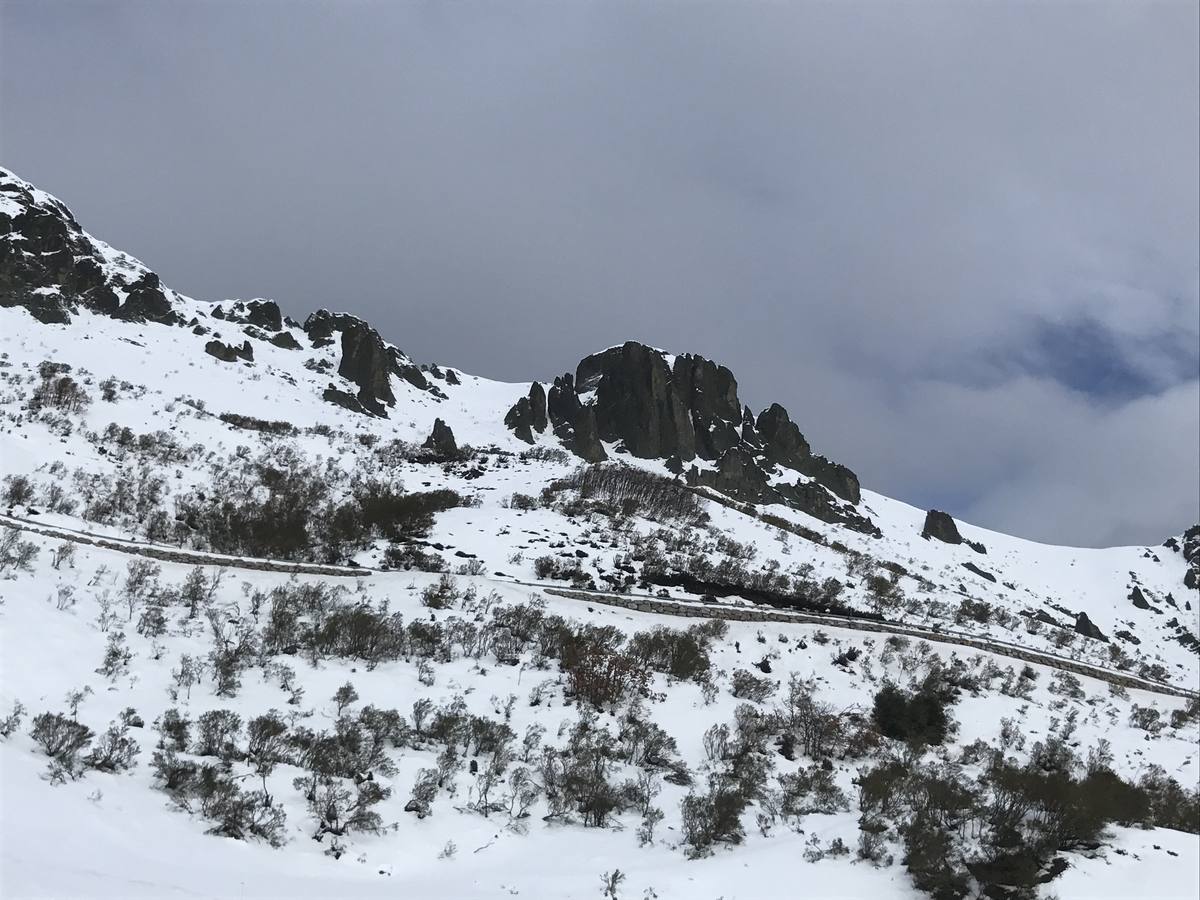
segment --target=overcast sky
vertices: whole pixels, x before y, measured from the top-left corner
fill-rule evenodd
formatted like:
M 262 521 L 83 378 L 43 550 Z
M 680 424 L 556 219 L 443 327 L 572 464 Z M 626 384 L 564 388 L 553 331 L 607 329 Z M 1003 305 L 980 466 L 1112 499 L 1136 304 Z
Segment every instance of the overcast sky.
M 782 401 L 816 449 L 856 469 L 867 487 L 997 529 L 1059 544 L 1157 543 L 1200 518 L 1200 117 L 1197 3 L 575 3 L 85 3 L 0 1 L 0 161 L 66 201 L 89 231 L 142 259 L 179 291 L 201 298 L 272 296 L 297 319 L 319 306 L 358 313 L 415 358 L 507 380 L 551 379 L 592 351 L 628 338 L 729 364 L 753 408 Z

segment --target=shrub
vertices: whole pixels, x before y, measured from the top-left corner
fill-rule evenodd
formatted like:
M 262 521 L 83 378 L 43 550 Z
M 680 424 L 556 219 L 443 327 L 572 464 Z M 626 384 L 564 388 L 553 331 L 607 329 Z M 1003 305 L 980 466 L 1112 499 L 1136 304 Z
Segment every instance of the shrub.
M 46 754 L 59 764 L 68 774 L 74 774 L 78 768 L 78 754 L 89 745 L 95 735 L 89 727 L 68 718 L 64 714 L 45 712 L 33 718 L 30 734 L 34 741 L 41 745 Z
M 224 760 L 235 759 L 239 754 L 236 743 L 241 730 L 242 721 L 240 716 L 232 711 L 224 709 L 208 710 L 197 718 L 197 737 L 195 751 L 197 755 L 218 757 Z
M 684 842 L 689 846 L 689 855 L 694 857 L 706 854 L 715 842 L 738 844 L 745 838 L 741 817 L 749 801 L 734 785 L 724 784 L 718 779 L 710 781 L 709 790 L 702 794 L 688 794 L 681 803 L 681 825 Z
M 85 760 L 85 766 L 101 771 L 116 772 L 130 769 L 134 764 L 134 759 L 139 751 L 139 745 L 128 735 L 129 725 L 113 723 L 98 739 L 95 747 Z
M 707 519 L 700 498 L 679 481 L 637 468 L 618 464 L 585 466 L 578 470 L 564 482 L 565 486 L 577 490 L 582 500 L 596 501 L 613 513 L 625 516 L 637 515 L 661 521 L 697 525 Z
M 20 533 L 17 529 L 5 526 L 0 528 L 0 572 L 10 568 L 17 570 L 30 570 L 38 552 L 38 546 L 32 542 L 20 540 Z
M 931 691 L 923 690 L 915 694 L 908 694 L 894 685 L 886 684 L 875 696 L 872 715 L 872 719 L 879 732 L 886 737 L 911 742 L 919 745 L 943 743 L 947 736 L 950 725 L 943 700 Z
M 765 702 L 777 688 L 777 684 L 770 679 L 757 677 L 746 670 L 738 669 L 733 672 L 731 692 L 734 697 L 758 703 Z

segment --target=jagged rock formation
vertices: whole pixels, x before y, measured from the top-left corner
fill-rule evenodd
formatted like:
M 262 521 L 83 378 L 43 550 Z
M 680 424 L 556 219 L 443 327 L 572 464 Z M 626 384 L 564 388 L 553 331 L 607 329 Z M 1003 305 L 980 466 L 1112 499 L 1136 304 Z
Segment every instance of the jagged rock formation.
M 212 311 L 212 316 L 233 322 L 256 326 L 265 330 L 276 332 L 281 331 L 283 327 L 282 314 L 276 302 L 268 300 L 253 300 L 249 301 L 235 301 L 228 312 L 219 304 Z
M 175 324 L 179 318 L 172 308 L 171 295 L 161 286 L 158 276 L 134 259 L 87 235 L 64 204 L 0 167 L 0 307 L 23 306 L 38 320 L 48 324 L 69 323 L 73 314 L 83 309 L 119 319 Z
M 452 429 L 440 418 L 436 418 L 431 433 L 422 446 L 426 449 L 431 450 L 439 457 L 445 459 L 451 459 L 458 456 L 459 450 Z
M 1090 619 L 1085 612 L 1080 612 L 1077 617 L 1074 627 L 1076 632 L 1086 637 L 1108 643 L 1109 639 Z
M 1129 595 L 1129 599 L 1136 608 L 1148 611 L 1151 607 L 1140 588 L 1135 585 L 1132 589 Z
M 429 383 L 420 369 L 394 347 L 386 344 L 376 330 L 362 320 L 350 315 L 319 310 L 308 317 L 303 326 L 315 348 L 332 344 L 334 333 L 340 334 L 341 356 L 338 374 L 359 386 L 358 401 L 365 410 L 377 416 L 387 416 L 387 407 L 395 405 L 395 396 L 391 387 L 390 375 L 395 374 L 420 390 L 427 391 L 440 398 L 446 397 L 442 391 Z
M 615 444 L 618 451 L 642 458 L 664 460 L 671 471 L 687 475 L 689 483 L 708 487 L 747 503 L 785 503 L 827 522 L 838 522 L 866 533 L 875 533 L 875 525 L 852 509 L 861 499 L 858 478 L 847 468 L 815 454 L 782 405 L 774 404 L 757 417 L 739 401 L 736 380 L 729 369 L 695 354 L 671 356 L 642 344 L 629 341 L 582 359 L 573 378 L 569 373 L 555 379 L 546 400 L 546 420 L 561 443 L 589 463 L 607 459 L 604 442 Z M 532 443 L 541 420 L 540 383 L 509 409 L 505 422 L 519 439 Z M 791 469 L 806 477 L 792 482 L 782 472 Z M 692 464 L 699 460 L 714 465 Z
M 521 397 L 505 416 L 505 425 L 511 429 L 517 438 L 530 444 L 534 443 L 534 431 L 541 433 L 545 432 L 548 426 L 547 401 L 546 392 L 540 383 L 534 381 L 527 396 Z
M 218 340 L 211 340 L 205 346 L 206 353 L 222 361 L 232 363 L 240 360 L 253 361 L 253 350 L 249 341 L 245 341 L 240 347 L 224 343 Z
M 933 538 L 948 544 L 961 544 L 963 541 L 953 517 L 947 513 L 937 510 L 928 510 L 921 535 L 925 539 Z

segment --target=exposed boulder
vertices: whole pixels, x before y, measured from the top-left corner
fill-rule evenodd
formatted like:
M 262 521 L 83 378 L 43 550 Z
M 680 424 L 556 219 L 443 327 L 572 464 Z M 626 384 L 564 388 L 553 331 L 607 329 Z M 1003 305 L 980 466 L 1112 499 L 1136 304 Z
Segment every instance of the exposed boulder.
M 954 519 L 947 513 L 937 510 L 928 510 L 921 536 L 926 539 L 933 538 L 948 544 L 961 544 L 963 540 L 958 530 Z
M 963 568 L 993 583 L 997 582 L 996 576 L 989 572 L 981 568 L 972 562 L 961 563 Z
M 161 285 L 158 275 L 152 272 L 145 272 L 141 277 L 126 288 L 126 298 L 114 314 L 118 318 L 131 321 L 144 321 L 169 323 L 177 319 L 172 306 Z
M 374 415 L 365 408 L 356 396 L 329 385 L 324 391 L 321 398 L 325 401 L 353 412 L 365 415 Z
M 451 459 L 457 457 L 460 452 L 452 430 L 442 419 L 436 418 L 431 433 L 422 446 L 426 449 L 431 450 L 439 457 L 445 459 Z
M 507 413 L 504 420 L 506 426 L 512 430 L 517 438 L 527 443 L 534 443 L 533 431 L 544 432 L 548 426 L 547 403 L 546 392 L 540 383 L 534 381 L 528 395 L 520 398 Z
M 1144 595 L 1139 586 L 1134 585 L 1128 597 L 1134 607 L 1145 610 L 1152 609 Z
M 215 307 L 211 313 L 216 317 L 230 321 L 254 326 L 269 331 L 277 332 L 283 329 L 283 318 L 277 302 L 269 300 L 260 300 L 242 301 L 233 301 L 229 310 L 225 311 L 222 306 Z
M 1090 619 L 1085 612 L 1079 612 L 1073 629 L 1078 633 L 1086 637 L 1108 643 L 1109 639 Z
M 224 343 L 218 340 L 210 340 L 205 346 L 206 353 L 222 361 L 232 363 L 240 360 L 253 361 L 253 350 L 249 341 L 245 341 L 240 347 Z
M 520 440 L 530 444 L 535 443 L 532 431 L 532 423 L 533 417 L 530 402 L 528 396 L 521 396 L 505 416 L 504 425 L 514 432 L 514 436 Z
M 270 338 L 270 343 L 281 348 L 291 350 L 297 350 L 301 349 L 301 345 L 290 332 L 281 330 L 279 333 Z

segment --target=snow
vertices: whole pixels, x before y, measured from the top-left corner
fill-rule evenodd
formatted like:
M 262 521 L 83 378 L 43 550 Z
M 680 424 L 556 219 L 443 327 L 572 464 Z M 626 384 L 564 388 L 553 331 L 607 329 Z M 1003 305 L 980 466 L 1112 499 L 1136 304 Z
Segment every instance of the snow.
M 0 717 L 19 699 L 33 714 L 62 708 L 67 691 L 92 686 L 79 718 L 99 732 L 128 705 L 145 714 L 140 763 L 133 771 L 50 786 L 43 778 L 46 761 L 24 728 L 0 744 L 0 893 L 5 897 L 463 897 L 596 898 L 602 872 L 627 872 L 621 898 L 658 898 L 917 897 L 901 865 L 879 868 L 846 858 L 807 863 L 800 856 L 808 836 L 857 842 L 857 811 L 805 818 L 803 836 L 781 827 L 764 837 L 748 814 L 746 844 L 693 862 L 679 849 L 679 804 L 686 789 L 667 784 L 658 802 L 666 814 L 654 846 L 639 847 L 629 815 L 618 829 L 589 829 L 530 818 L 523 835 L 464 809 L 466 778 L 457 798 L 439 797 L 432 816 L 421 821 L 403 810 L 415 772 L 433 763 L 430 751 L 400 749 L 383 820 L 396 827 L 382 836 L 355 836 L 340 861 L 325 856 L 286 770 L 271 777 L 288 813 L 288 841 L 281 850 L 207 835 L 203 819 L 172 808 L 151 777 L 152 719 L 170 705 L 171 669 L 184 653 L 204 656 L 212 643 L 198 621 L 162 638 L 162 654 L 121 618 L 134 657 L 129 673 L 110 682 L 96 672 L 107 638 L 95 622 L 104 591 L 116 595 L 129 555 L 79 544 L 73 565 L 55 570 L 48 560 L 57 538 L 23 534 L 42 549 L 33 572 L 0 575 Z M 67 326 L 42 326 L 21 308 L 0 310 L 0 475 L 25 474 L 45 485 L 53 462 L 89 473 L 121 472 L 137 463 L 85 435 L 113 423 L 141 434 L 162 430 L 186 447 L 201 446 L 200 462 L 167 467 L 172 492 L 204 482 L 203 458 L 269 446 L 274 438 L 225 424 L 221 412 L 289 422 L 301 431 L 290 439 L 307 458 L 348 470 L 370 455 L 370 441 L 422 442 L 438 417 L 449 423 L 459 444 L 492 449 L 469 477 L 449 467 L 401 462 L 395 473 L 412 491 L 450 487 L 480 501 L 439 514 L 429 538 L 452 564 L 458 551 L 481 561 L 483 575 L 456 577 L 509 605 L 537 598 L 550 613 L 633 631 L 695 622 L 550 595 L 537 585 L 532 562 L 540 555 L 586 546 L 585 566 L 610 564 L 624 538 L 600 544 L 597 524 L 552 509 L 511 509 L 513 493 L 533 495 L 574 470 L 577 461 L 521 457 L 529 448 L 502 425 L 505 413 L 530 387 L 457 373 L 460 384 L 434 379 L 446 400 L 392 377 L 396 402 L 385 419 L 356 415 L 321 400 L 324 387 L 358 388 L 338 375 L 339 347 L 314 348 L 301 329 L 287 328 L 303 348 L 293 352 L 253 338 L 254 362 L 223 363 L 203 353 L 207 340 L 245 341 L 242 326 L 210 316 L 213 305 L 167 292 L 185 320 L 196 318 L 211 331 L 118 321 L 80 311 Z M 1200 635 L 1200 612 L 1183 585 L 1183 557 L 1165 547 L 1072 548 L 1037 543 L 958 522 L 963 538 L 984 543 L 987 553 L 920 538 L 925 511 L 866 490 L 858 508 L 881 528 L 879 539 L 848 531 L 779 505 L 760 509 L 821 536 L 815 543 L 719 503 L 706 500 L 707 531 L 755 548 L 755 564 L 811 565 L 813 578 L 852 582 L 843 598 L 861 610 L 871 605 L 861 578 L 848 574 L 846 547 L 905 570 L 899 583 L 914 605 L 888 612 L 901 625 L 960 632 L 1111 668 L 1107 644 L 1083 639 L 1059 648 L 1053 627 L 1029 633 L 1020 614 L 1042 611 L 1071 626 L 1068 613 L 1084 612 L 1117 645 L 1116 631 L 1127 630 L 1142 643 L 1119 645 L 1138 662 L 1162 664 L 1170 684 L 1194 690 L 1200 680 L 1200 659 L 1176 640 L 1167 620 Z M 1117 772 L 1134 779 L 1155 764 L 1187 786 L 1200 781 L 1200 731 L 1194 723 L 1151 735 L 1127 725 L 1134 704 L 1170 713 L 1186 701 L 1138 689 L 1116 697 L 1104 682 L 1083 677 L 1084 701 L 1066 701 L 1047 690 L 1054 671 L 1039 665 L 1037 686 L 1027 701 L 991 691 L 961 700 L 953 752 L 978 739 L 995 742 L 1003 718 L 1017 722 L 1032 744 L 1074 708 L 1080 748 L 1109 739 Z M 301 711 L 328 728 L 332 691 L 349 679 L 366 702 L 407 712 L 418 697 L 443 703 L 460 694 L 473 712 L 495 715 L 494 697 L 518 696 L 511 727 L 544 724 L 549 744 L 576 712 L 557 699 L 536 708 L 523 702 L 533 684 L 556 673 L 459 659 L 437 666 L 434 686 L 420 683 L 415 662 L 398 661 L 370 670 L 341 659 L 309 663 L 289 657 L 306 692 Z M 773 679 L 784 685 L 791 674 L 819 679 L 821 696 L 844 708 L 867 708 L 882 677 L 903 675 L 882 657 L 886 636 L 828 625 L 735 622 L 713 651 L 715 667 L 730 673 L 773 651 Z M 1200 838 L 1174 832 L 1115 829 L 1109 847 L 1095 860 L 1072 854 L 1068 871 L 1047 888 L 1062 900 L 1131 896 L 1196 897 Z M 652 688 L 665 698 L 650 709 L 694 771 L 703 763 L 701 736 L 712 723 L 730 720 L 738 701 L 725 690 L 707 705 L 697 685 L 657 679 Z M 68 435 L 27 413 L 25 405 L 43 360 L 67 363 L 94 398 Z M 338 584 L 414 619 L 430 615 L 417 598 L 435 574 L 374 572 L 359 578 L 299 576 L 304 581 Z M 252 669 L 236 699 L 217 698 L 207 681 L 177 703 L 192 714 L 227 706 L 248 717 L 287 707 L 287 694 Z M 246 591 L 284 584 L 287 574 L 231 568 L 218 598 L 222 606 L 245 605 Z M 145 535 L 41 509 L 37 524 L 139 542 Z M 111 279 L 133 281 L 148 270 L 133 257 L 90 237 Z M 931 642 L 933 655 L 1019 667 L 1012 656 Z M 961 600 L 983 600 L 1002 613 L 986 623 L 953 619 Z M 15 185 L 48 209 L 59 201 L 0 169 L 0 186 Z M 853 645 L 867 650 L 857 667 L 831 666 L 835 649 Z M 638 460 L 605 445 L 613 461 L 667 474 L 662 461 Z M 191 565 L 161 562 L 164 583 L 181 584 Z M 100 400 L 97 384 L 110 377 L 125 383 L 114 402 Z M 1156 608 L 1136 609 L 1127 597 L 1136 582 Z M 60 611 L 54 599 L 62 586 L 75 588 L 77 603 Z M 664 526 L 635 517 L 625 527 L 646 536 Z M 839 762 L 838 781 L 850 791 L 853 765 Z M 359 554 L 361 565 L 378 566 L 379 547 Z M 994 584 L 964 569 L 967 562 L 996 575 Z M 20 203 L 0 193 L 0 215 Z M 453 858 L 438 858 L 449 840 L 459 847 Z M 317 424 L 334 428 L 332 437 L 304 430 Z M 549 429 L 537 445 L 559 446 Z M 671 588 L 677 601 L 698 598 Z

